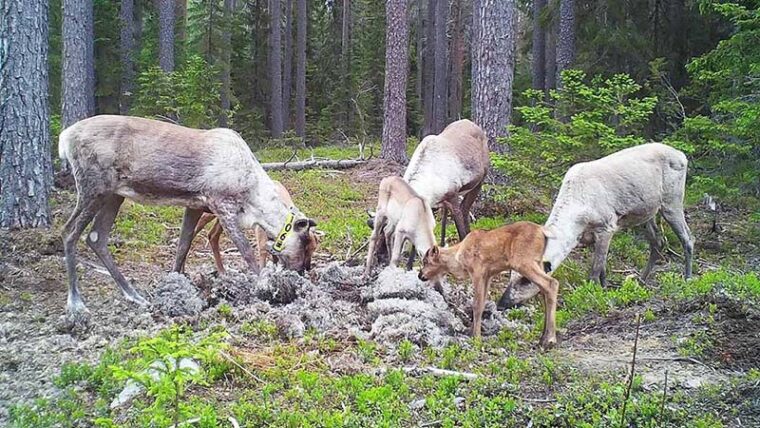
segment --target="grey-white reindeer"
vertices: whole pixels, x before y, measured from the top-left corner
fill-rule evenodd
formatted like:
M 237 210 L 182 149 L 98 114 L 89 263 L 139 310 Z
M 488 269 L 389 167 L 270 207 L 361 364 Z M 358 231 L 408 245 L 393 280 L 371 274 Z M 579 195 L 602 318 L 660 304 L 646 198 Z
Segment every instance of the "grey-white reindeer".
M 302 271 L 309 229 L 316 224 L 282 200 L 274 185 L 239 134 L 229 129 L 197 130 L 158 121 L 134 117 L 101 115 L 82 120 L 64 130 L 60 135 L 59 155 L 70 164 L 78 193 L 76 206 L 62 233 L 69 285 L 67 305 L 69 317 L 82 317 L 88 312 L 78 290 L 76 268 L 76 245 L 85 228 L 94 221 L 86 240 L 118 285 L 127 300 L 144 306 L 147 302 L 130 284 L 117 268 L 107 246 L 109 235 L 120 207 L 126 197 L 140 203 L 182 206 L 185 210 L 177 253 L 173 270 L 179 272 L 183 270 L 197 222 L 204 212 L 214 213 L 252 271 L 258 273 L 259 267 L 242 229 L 260 225 L 272 240 L 289 224 L 292 230 L 281 241 L 278 257 L 286 268 Z
M 450 209 L 461 241 L 469 232 L 470 210 L 479 193 L 489 169 L 490 161 L 487 137 L 481 128 L 470 120 L 464 119 L 450 123 L 440 134 L 426 136 L 417 147 L 404 174 L 404 179 L 425 202 L 433 208 L 440 207 L 442 212 L 442 228 L 441 245 L 444 245 L 447 209 Z
M 622 150 L 600 159 L 573 165 L 565 175 L 560 190 L 545 226 L 556 237 L 547 241 L 544 257 L 546 269 L 553 272 L 579 243 L 595 245 L 590 279 L 604 284 L 606 280 L 606 261 L 611 240 L 617 230 L 644 224 L 645 235 L 650 244 L 650 256 L 641 278 L 647 280 L 661 254 L 663 240 L 659 232 L 655 219 L 659 212 L 671 227 L 681 242 L 684 252 L 684 277 L 689 278 L 692 272 L 692 257 L 694 242 L 685 219 L 683 204 L 687 171 L 687 158 L 681 151 L 660 143 L 649 143 Z M 500 309 L 517 305 L 537 294 L 538 288 L 514 273 L 499 303 Z

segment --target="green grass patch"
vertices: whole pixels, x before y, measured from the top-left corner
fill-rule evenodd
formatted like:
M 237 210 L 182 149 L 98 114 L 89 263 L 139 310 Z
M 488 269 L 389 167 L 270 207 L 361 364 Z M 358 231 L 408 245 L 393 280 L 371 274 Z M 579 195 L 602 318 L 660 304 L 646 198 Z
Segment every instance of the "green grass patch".
M 742 273 L 732 272 L 722 268 L 717 270 L 706 272 L 689 280 L 684 280 L 680 274 L 673 272 L 666 272 L 658 275 L 661 292 L 665 297 L 680 300 L 688 299 L 707 295 L 717 291 L 722 291 L 739 299 L 750 299 L 754 301 L 760 301 L 760 278 L 756 272 Z

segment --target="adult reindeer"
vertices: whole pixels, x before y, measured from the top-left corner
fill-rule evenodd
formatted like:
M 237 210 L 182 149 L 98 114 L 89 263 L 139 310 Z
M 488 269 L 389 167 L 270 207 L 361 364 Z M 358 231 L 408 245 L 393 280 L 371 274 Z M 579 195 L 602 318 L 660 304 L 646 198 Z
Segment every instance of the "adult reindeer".
M 444 245 L 447 213 L 450 208 L 461 242 L 469 231 L 470 210 L 480 191 L 483 182 L 487 174 L 490 163 L 489 151 L 486 137 L 482 129 L 470 120 L 462 119 L 449 124 L 439 135 L 427 135 L 417 147 L 404 174 L 404 179 L 417 194 L 431 207 L 440 207 L 442 214 L 442 226 L 441 245 Z
M 556 238 L 548 241 L 544 256 L 547 271 L 556 270 L 562 262 L 579 243 L 595 245 L 590 279 L 604 284 L 606 280 L 606 260 L 612 236 L 617 230 L 645 224 L 645 234 L 650 244 L 650 256 L 641 278 L 646 280 L 660 257 L 663 243 L 655 221 L 656 214 L 660 213 L 676 234 L 684 249 L 684 278 L 690 278 L 694 241 L 685 219 L 683 204 L 687 169 L 687 158 L 681 151 L 656 142 L 622 150 L 598 160 L 576 164 L 569 169 L 564 178 L 558 195 L 545 226 Z M 514 272 L 510 282 L 499 303 L 499 308 L 507 308 L 521 303 L 538 293 L 537 287 Z
M 229 129 L 198 130 L 142 118 L 104 115 L 82 120 L 63 131 L 60 136 L 59 153 L 71 166 L 78 194 L 76 207 L 63 229 L 63 239 L 69 285 L 67 307 L 69 315 L 75 317 L 84 315 L 87 311 L 78 290 L 76 270 L 76 244 L 84 229 L 95 219 L 86 241 L 115 280 L 127 300 L 142 305 L 148 304 L 118 270 L 107 247 L 108 238 L 119 209 L 126 197 L 140 203 L 183 206 L 185 211 L 174 267 L 174 271 L 182 271 L 197 222 L 205 211 L 215 214 L 253 272 L 258 273 L 259 268 L 250 245 L 241 229 L 260 225 L 269 237 L 278 239 L 279 258 L 287 269 L 303 270 L 306 237 L 314 223 L 281 199 L 272 182 L 239 134 Z

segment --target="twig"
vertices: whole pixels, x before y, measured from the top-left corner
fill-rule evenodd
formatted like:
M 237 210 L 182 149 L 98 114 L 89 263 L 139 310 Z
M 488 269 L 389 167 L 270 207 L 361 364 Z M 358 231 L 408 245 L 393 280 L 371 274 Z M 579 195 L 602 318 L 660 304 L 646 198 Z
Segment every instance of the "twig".
M 663 426 L 663 420 L 665 409 L 665 405 L 667 398 L 668 373 L 668 370 L 665 371 L 665 376 L 663 392 L 661 405 L 660 412 L 658 419 L 658 423 L 657 425 L 661 427 Z
M 228 421 L 232 424 L 233 428 L 240 428 L 240 426 L 238 422 L 234 417 L 230 416 L 228 417 Z
M 286 168 L 288 164 L 289 163 L 296 157 L 297 153 L 297 149 L 295 148 L 294 147 L 292 155 L 283 163 L 283 168 Z
M 442 424 L 442 421 L 440 420 L 436 420 L 434 421 L 428 422 L 420 424 L 419 427 L 427 427 L 438 426 Z
M 279 170 L 292 170 L 296 171 L 315 168 L 338 169 L 346 169 L 358 166 L 364 164 L 367 160 L 355 159 L 329 160 L 323 160 L 309 159 L 311 160 L 292 162 L 281 162 L 263 163 L 262 165 L 263 169 L 268 171 Z
M 620 426 L 623 427 L 625 424 L 625 418 L 627 403 L 629 399 L 635 373 L 636 356 L 637 352 L 638 342 L 640 327 L 641 315 L 637 313 L 636 322 L 636 332 L 634 344 L 633 353 L 631 364 L 631 371 L 625 395 L 622 409 L 621 414 L 621 422 Z
M 350 261 L 348 260 L 353 260 L 358 254 L 360 252 L 365 249 L 368 245 L 370 240 L 366 240 L 363 244 L 354 251 L 350 256 L 346 258 L 346 262 Z
M 241 365 L 231 356 L 224 351 L 220 351 L 220 355 L 227 360 L 232 363 L 242 371 L 250 377 L 260 383 L 264 383 L 265 382 L 250 371 Z
M 479 375 L 474 373 L 457 371 L 442 369 L 430 366 L 426 367 L 421 367 L 411 366 L 401 368 L 402 371 L 410 375 L 417 375 L 423 373 L 430 374 L 437 377 L 456 376 L 469 380 L 477 379 Z M 388 371 L 388 367 L 384 368 L 380 368 L 376 370 L 376 374 L 383 374 Z

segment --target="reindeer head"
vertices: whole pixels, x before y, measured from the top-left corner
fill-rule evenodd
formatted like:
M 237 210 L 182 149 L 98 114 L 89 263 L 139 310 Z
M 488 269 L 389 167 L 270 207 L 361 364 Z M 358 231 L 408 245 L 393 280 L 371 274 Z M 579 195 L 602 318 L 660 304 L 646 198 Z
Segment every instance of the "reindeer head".
M 430 280 L 435 281 L 439 280 L 441 276 L 445 275 L 448 271 L 446 266 L 442 261 L 440 257 L 440 251 L 438 246 L 432 246 L 425 254 L 422 261 L 422 266 L 419 273 L 418 278 L 423 281 L 427 281 Z
M 317 247 L 318 243 L 317 233 L 310 229 L 316 226 L 316 222 L 309 218 L 300 218 L 293 221 L 292 228 L 283 239 L 279 249 L 270 246 L 269 250 L 275 260 L 282 263 L 285 268 L 297 271 L 301 273 L 311 268 L 311 258 Z

